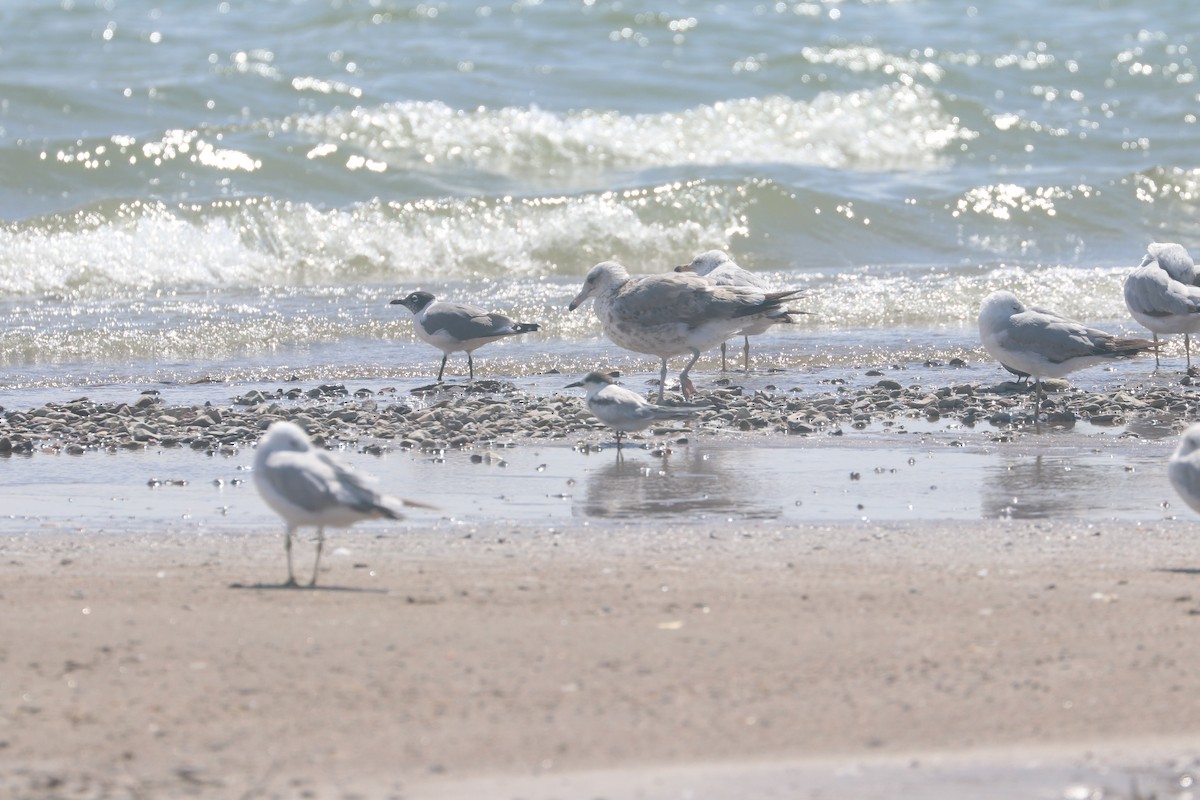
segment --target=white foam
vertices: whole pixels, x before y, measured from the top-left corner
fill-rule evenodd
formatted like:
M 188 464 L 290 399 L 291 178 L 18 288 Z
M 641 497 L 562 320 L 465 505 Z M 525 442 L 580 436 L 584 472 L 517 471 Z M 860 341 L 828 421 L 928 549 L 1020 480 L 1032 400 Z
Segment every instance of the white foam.
M 808 102 L 781 96 L 730 100 L 673 112 L 633 115 L 612 111 L 553 112 L 533 107 L 456 109 L 439 102 L 408 101 L 302 117 L 285 123 L 317 140 L 349 146 L 381 162 L 404 168 L 470 167 L 529 180 L 581 177 L 607 169 L 633 170 L 694 164 L 777 163 L 864 170 L 922 169 L 937 166 L 945 150 L 953 143 L 976 135 L 944 110 L 936 94 L 925 86 L 899 83 L 849 93 L 823 92 Z

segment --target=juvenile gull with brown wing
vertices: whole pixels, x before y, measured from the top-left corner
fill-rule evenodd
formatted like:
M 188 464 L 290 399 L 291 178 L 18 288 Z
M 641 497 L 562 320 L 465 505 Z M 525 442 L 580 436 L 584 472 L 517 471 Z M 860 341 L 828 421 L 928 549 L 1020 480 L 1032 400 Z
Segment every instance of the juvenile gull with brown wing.
M 687 352 L 693 356 L 680 374 L 680 384 L 686 399 L 696 391 L 687 373 L 698 359 L 701 351 L 718 345 L 760 318 L 783 317 L 790 313 L 782 304 L 799 294 L 799 290 L 770 292 L 751 287 L 719 286 L 696 274 L 671 272 L 663 274 L 633 277 L 618 262 L 606 261 L 594 266 L 587 275 L 582 289 L 568 307 L 573 311 L 589 298 L 594 298 L 595 311 L 605 334 L 621 348 L 658 356 L 662 361 L 658 398 L 662 403 L 667 371 L 667 359 Z

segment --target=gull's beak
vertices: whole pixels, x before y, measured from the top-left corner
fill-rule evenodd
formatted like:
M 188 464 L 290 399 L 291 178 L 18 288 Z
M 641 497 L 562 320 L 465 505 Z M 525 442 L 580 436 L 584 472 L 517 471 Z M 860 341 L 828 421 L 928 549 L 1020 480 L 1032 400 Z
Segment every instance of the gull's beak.
M 688 272 L 690 265 L 685 264 L 683 265 L 679 265 L 675 267 L 673 271 L 677 273 Z
M 400 298 L 391 300 L 389 304 L 394 305 L 398 304 L 402 305 L 406 304 L 405 303 L 404 299 L 398 299 Z
M 565 386 L 564 388 L 575 388 L 584 386 L 583 381 L 577 381 L 572 383 Z

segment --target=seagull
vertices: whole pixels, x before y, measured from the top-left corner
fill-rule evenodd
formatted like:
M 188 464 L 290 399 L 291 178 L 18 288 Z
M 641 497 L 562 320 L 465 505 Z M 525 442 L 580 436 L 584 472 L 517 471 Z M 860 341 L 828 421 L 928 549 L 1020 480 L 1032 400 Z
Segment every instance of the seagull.
M 605 334 L 622 348 L 659 357 L 662 361 L 658 398 L 662 402 L 669 357 L 691 352 L 692 357 L 678 378 L 686 400 L 694 394 L 696 388 L 687 375 L 703 349 L 713 347 L 736 334 L 761 317 L 781 319 L 790 313 L 782 304 L 799 294 L 799 290 L 768 292 L 749 287 L 717 286 L 707 279 L 694 274 L 673 272 L 632 278 L 624 267 L 612 260 L 596 264 L 586 276 L 583 288 L 567 307 L 572 311 L 594 296 L 595 311 Z
M 472 352 L 481 346 L 505 337 L 538 331 L 539 324 L 515 322 L 510 318 L 497 312 L 488 312 L 475 306 L 447 301 L 435 301 L 434 295 L 425 291 L 416 291 L 401 299 L 393 299 L 390 304 L 403 305 L 414 314 L 414 331 L 419 338 L 444 352 L 436 381 L 441 383 L 449 353 L 461 351 L 467 352 L 470 380 L 474 380 Z
M 1042 377 L 1061 377 L 1071 372 L 1110 360 L 1132 357 L 1145 350 L 1157 349 L 1160 344 L 1145 339 L 1121 338 L 1049 311 L 1026 306 L 1010 291 L 995 291 L 982 301 L 979 316 L 979 328 L 983 346 L 990 355 L 1010 369 L 1028 373 L 1033 377 L 1037 392 L 1036 419 L 1041 407 L 1043 392 Z
M 699 410 L 708 406 L 692 404 L 671 407 L 651 404 L 638 394 L 616 384 L 612 377 L 600 372 L 592 371 L 580 381 L 569 384 L 566 388 L 583 387 L 587 391 L 586 403 L 590 411 L 602 422 L 615 430 L 618 450 L 621 446 L 622 433 L 641 431 L 658 421 L 686 419 L 695 415 Z
M 1200 423 L 1194 423 L 1185 430 L 1175 451 L 1170 457 L 1168 464 L 1168 476 L 1172 485 L 1183 500 L 1195 511 L 1200 512 Z
M 317 527 L 317 547 L 310 587 L 316 585 L 326 526 L 347 527 L 363 519 L 375 518 L 402 519 L 400 508 L 405 505 L 427 507 L 422 504 L 381 495 L 367 484 L 368 479 L 322 450 L 315 448 L 302 428 L 292 422 L 278 421 L 271 424 L 257 444 L 253 472 L 256 486 L 263 499 L 286 523 L 285 543 L 289 578 L 284 586 L 297 587 L 292 565 L 292 539 L 297 528 L 307 526 Z
M 1172 243 L 1152 243 L 1138 268 L 1130 273 L 1124 282 L 1124 295 L 1127 308 L 1136 321 L 1151 331 L 1156 342 L 1159 334 L 1184 334 L 1188 372 L 1192 369 L 1190 359 L 1190 334 L 1200 330 L 1200 286 L 1196 285 L 1200 273 L 1184 246 Z M 1157 350 L 1155 356 L 1155 369 L 1160 368 Z
M 765 280 L 739 266 L 728 254 L 721 250 L 709 250 L 697 256 L 688 264 L 675 266 L 676 273 L 691 272 L 707 278 L 718 286 L 731 286 L 748 287 L 768 292 L 770 286 Z M 775 324 L 792 322 L 790 316 L 785 315 L 781 318 L 764 317 L 756 319 L 737 333 L 744 337 L 744 370 L 749 373 L 750 336 L 764 333 Z M 727 344 L 723 341 L 721 346 L 722 372 L 727 370 Z

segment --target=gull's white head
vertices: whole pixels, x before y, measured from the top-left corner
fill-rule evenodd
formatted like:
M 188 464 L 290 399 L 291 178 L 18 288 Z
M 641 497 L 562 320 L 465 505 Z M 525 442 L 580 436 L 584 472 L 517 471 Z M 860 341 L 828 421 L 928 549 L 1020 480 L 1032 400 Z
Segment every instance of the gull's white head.
M 1026 308 L 1013 293 L 1005 290 L 1001 290 L 990 293 L 981 303 L 979 314 L 979 326 L 981 331 L 990 331 L 1006 324 L 1012 315 L 1023 312 Z
M 1177 243 L 1156 243 L 1148 245 L 1146 255 L 1141 263 L 1142 268 L 1155 262 L 1174 279 L 1185 284 L 1193 285 L 1200 276 L 1197 272 L 1196 265 L 1185 247 Z
M 708 275 L 722 266 L 733 263 L 731 258 L 725 251 L 713 249 L 702 253 L 694 258 L 689 264 L 677 266 L 674 272 L 693 272 L 702 276 Z
M 283 421 L 278 421 L 271 424 L 259 441 L 257 447 L 258 452 L 264 457 L 268 454 L 282 451 L 305 452 L 312 449 L 312 445 L 308 436 L 300 426 L 294 423 Z
M 607 290 L 612 287 L 622 284 L 629 279 L 629 273 L 624 267 L 614 261 L 605 261 L 596 265 L 590 270 L 585 278 L 583 288 L 570 304 L 567 310 L 572 311 L 579 307 L 582 303 L 596 294 Z

